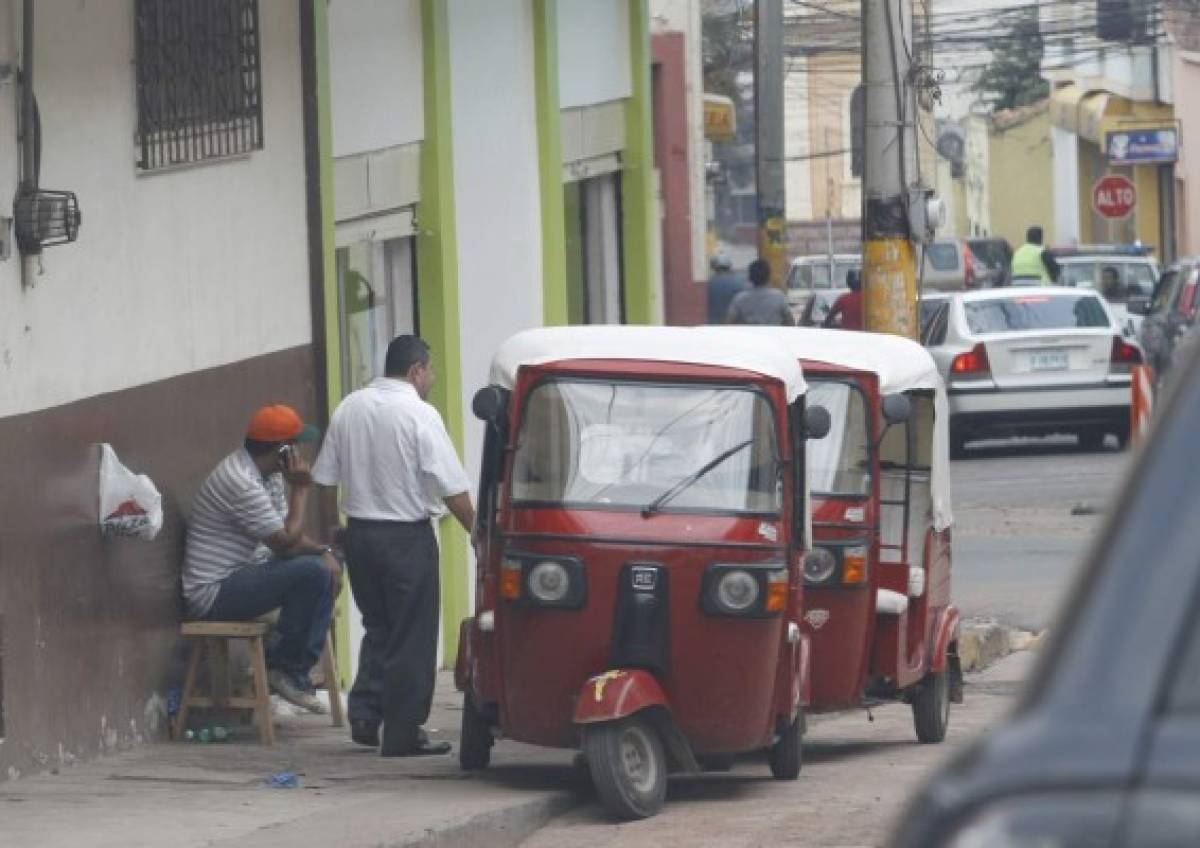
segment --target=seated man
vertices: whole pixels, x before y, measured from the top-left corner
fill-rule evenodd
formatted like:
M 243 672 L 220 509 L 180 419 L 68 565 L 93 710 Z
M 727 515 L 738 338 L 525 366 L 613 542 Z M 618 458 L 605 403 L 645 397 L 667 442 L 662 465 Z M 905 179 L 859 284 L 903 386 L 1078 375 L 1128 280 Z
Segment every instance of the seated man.
M 305 427 L 296 412 L 286 405 L 259 408 L 250 422 L 243 445 L 221 461 L 201 486 L 193 501 L 183 572 L 183 589 L 188 615 L 196 619 L 231 621 L 251 620 L 279 607 L 278 640 L 267 652 L 269 688 L 287 700 L 313 712 L 324 712 L 324 705 L 316 697 L 308 675 L 322 651 L 330 624 L 333 602 L 341 588 L 342 571 L 329 546 L 318 544 L 304 535 L 302 527 L 307 497 L 312 484 L 309 463 L 297 453 L 296 442 L 316 439 L 316 428 Z M 261 543 L 270 551 L 265 558 L 256 554 Z

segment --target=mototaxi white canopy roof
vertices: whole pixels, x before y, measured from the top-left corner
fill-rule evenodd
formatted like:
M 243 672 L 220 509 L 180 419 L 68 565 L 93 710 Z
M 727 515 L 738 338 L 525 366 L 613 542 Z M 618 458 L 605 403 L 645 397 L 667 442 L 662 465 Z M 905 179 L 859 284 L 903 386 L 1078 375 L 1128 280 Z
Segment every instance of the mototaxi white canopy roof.
M 934 527 L 941 530 L 953 525 L 949 463 L 949 410 L 944 384 L 933 359 L 926 349 L 912 340 L 888 334 L 826 329 L 761 326 L 706 327 L 705 332 L 717 336 L 734 334 L 747 338 L 768 339 L 785 349 L 794 357 L 876 374 L 882 395 L 911 391 L 932 391 L 934 395 L 934 427 L 931 455 L 930 479 Z
M 489 380 L 493 384 L 512 389 L 522 366 L 570 360 L 639 360 L 726 367 L 757 373 L 784 383 L 788 403 L 805 394 L 806 386 L 800 365 L 795 354 L 766 337 L 758 339 L 742 335 L 712 333 L 709 328 L 617 325 L 589 325 L 535 328 L 518 333 L 503 342 L 493 357 Z

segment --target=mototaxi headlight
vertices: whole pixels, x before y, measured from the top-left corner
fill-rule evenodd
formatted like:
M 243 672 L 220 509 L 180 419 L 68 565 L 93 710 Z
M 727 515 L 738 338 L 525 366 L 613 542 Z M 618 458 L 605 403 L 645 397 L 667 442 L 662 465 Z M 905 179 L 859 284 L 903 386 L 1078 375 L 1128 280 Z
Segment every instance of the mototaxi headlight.
M 834 575 L 837 568 L 837 559 L 832 552 L 825 548 L 817 547 L 805 554 L 804 565 L 804 575 L 807 582 L 815 584 L 824 583 L 830 580 Z
M 562 602 L 567 596 L 570 590 L 570 576 L 567 570 L 561 563 L 553 561 L 544 561 L 538 563 L 531 568 L 528 574 L 528 586 L 530 594 L 540 602 L 552 604 Z
M 755 576 L 745 570 L 730 570 L 722 575 L 717 583 L 715 594 L 718 605 L 727 612 L 736 613 L 741 613 L 751 609 L 758 599 L 760 592 L 759 581 Z

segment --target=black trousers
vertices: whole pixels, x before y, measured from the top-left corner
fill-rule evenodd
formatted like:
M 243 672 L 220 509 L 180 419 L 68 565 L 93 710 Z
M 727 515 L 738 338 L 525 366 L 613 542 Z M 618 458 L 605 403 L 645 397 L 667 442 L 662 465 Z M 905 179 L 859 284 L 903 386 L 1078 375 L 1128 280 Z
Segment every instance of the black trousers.
M 345 544 L 351 589 L 361 614 L 365 631 L 360 648 L 358 672 L 349 696 L 349 716 L 352 721 L 383 722 L 383 749 L 412 745 L 418 727 L 426 721 L 431 709 L 435 678 L 440 604 L 439 551 L 430 521 L 411 523 L 349 519 L 346 533 Z

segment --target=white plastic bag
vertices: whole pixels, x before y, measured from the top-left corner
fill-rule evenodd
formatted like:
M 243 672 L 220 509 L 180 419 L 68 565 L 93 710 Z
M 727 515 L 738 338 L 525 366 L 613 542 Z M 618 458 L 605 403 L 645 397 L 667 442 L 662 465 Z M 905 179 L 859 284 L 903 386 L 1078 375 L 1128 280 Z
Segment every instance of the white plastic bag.
M 130 536 L 152 541 L 161 529 L 163 522 L 161 495 L 148 476 L 134 474 L 122 464 L 109 444 L 105 443 L 101 445 L 102 453 L 99 472 L 99 519 L 103 535 Z

